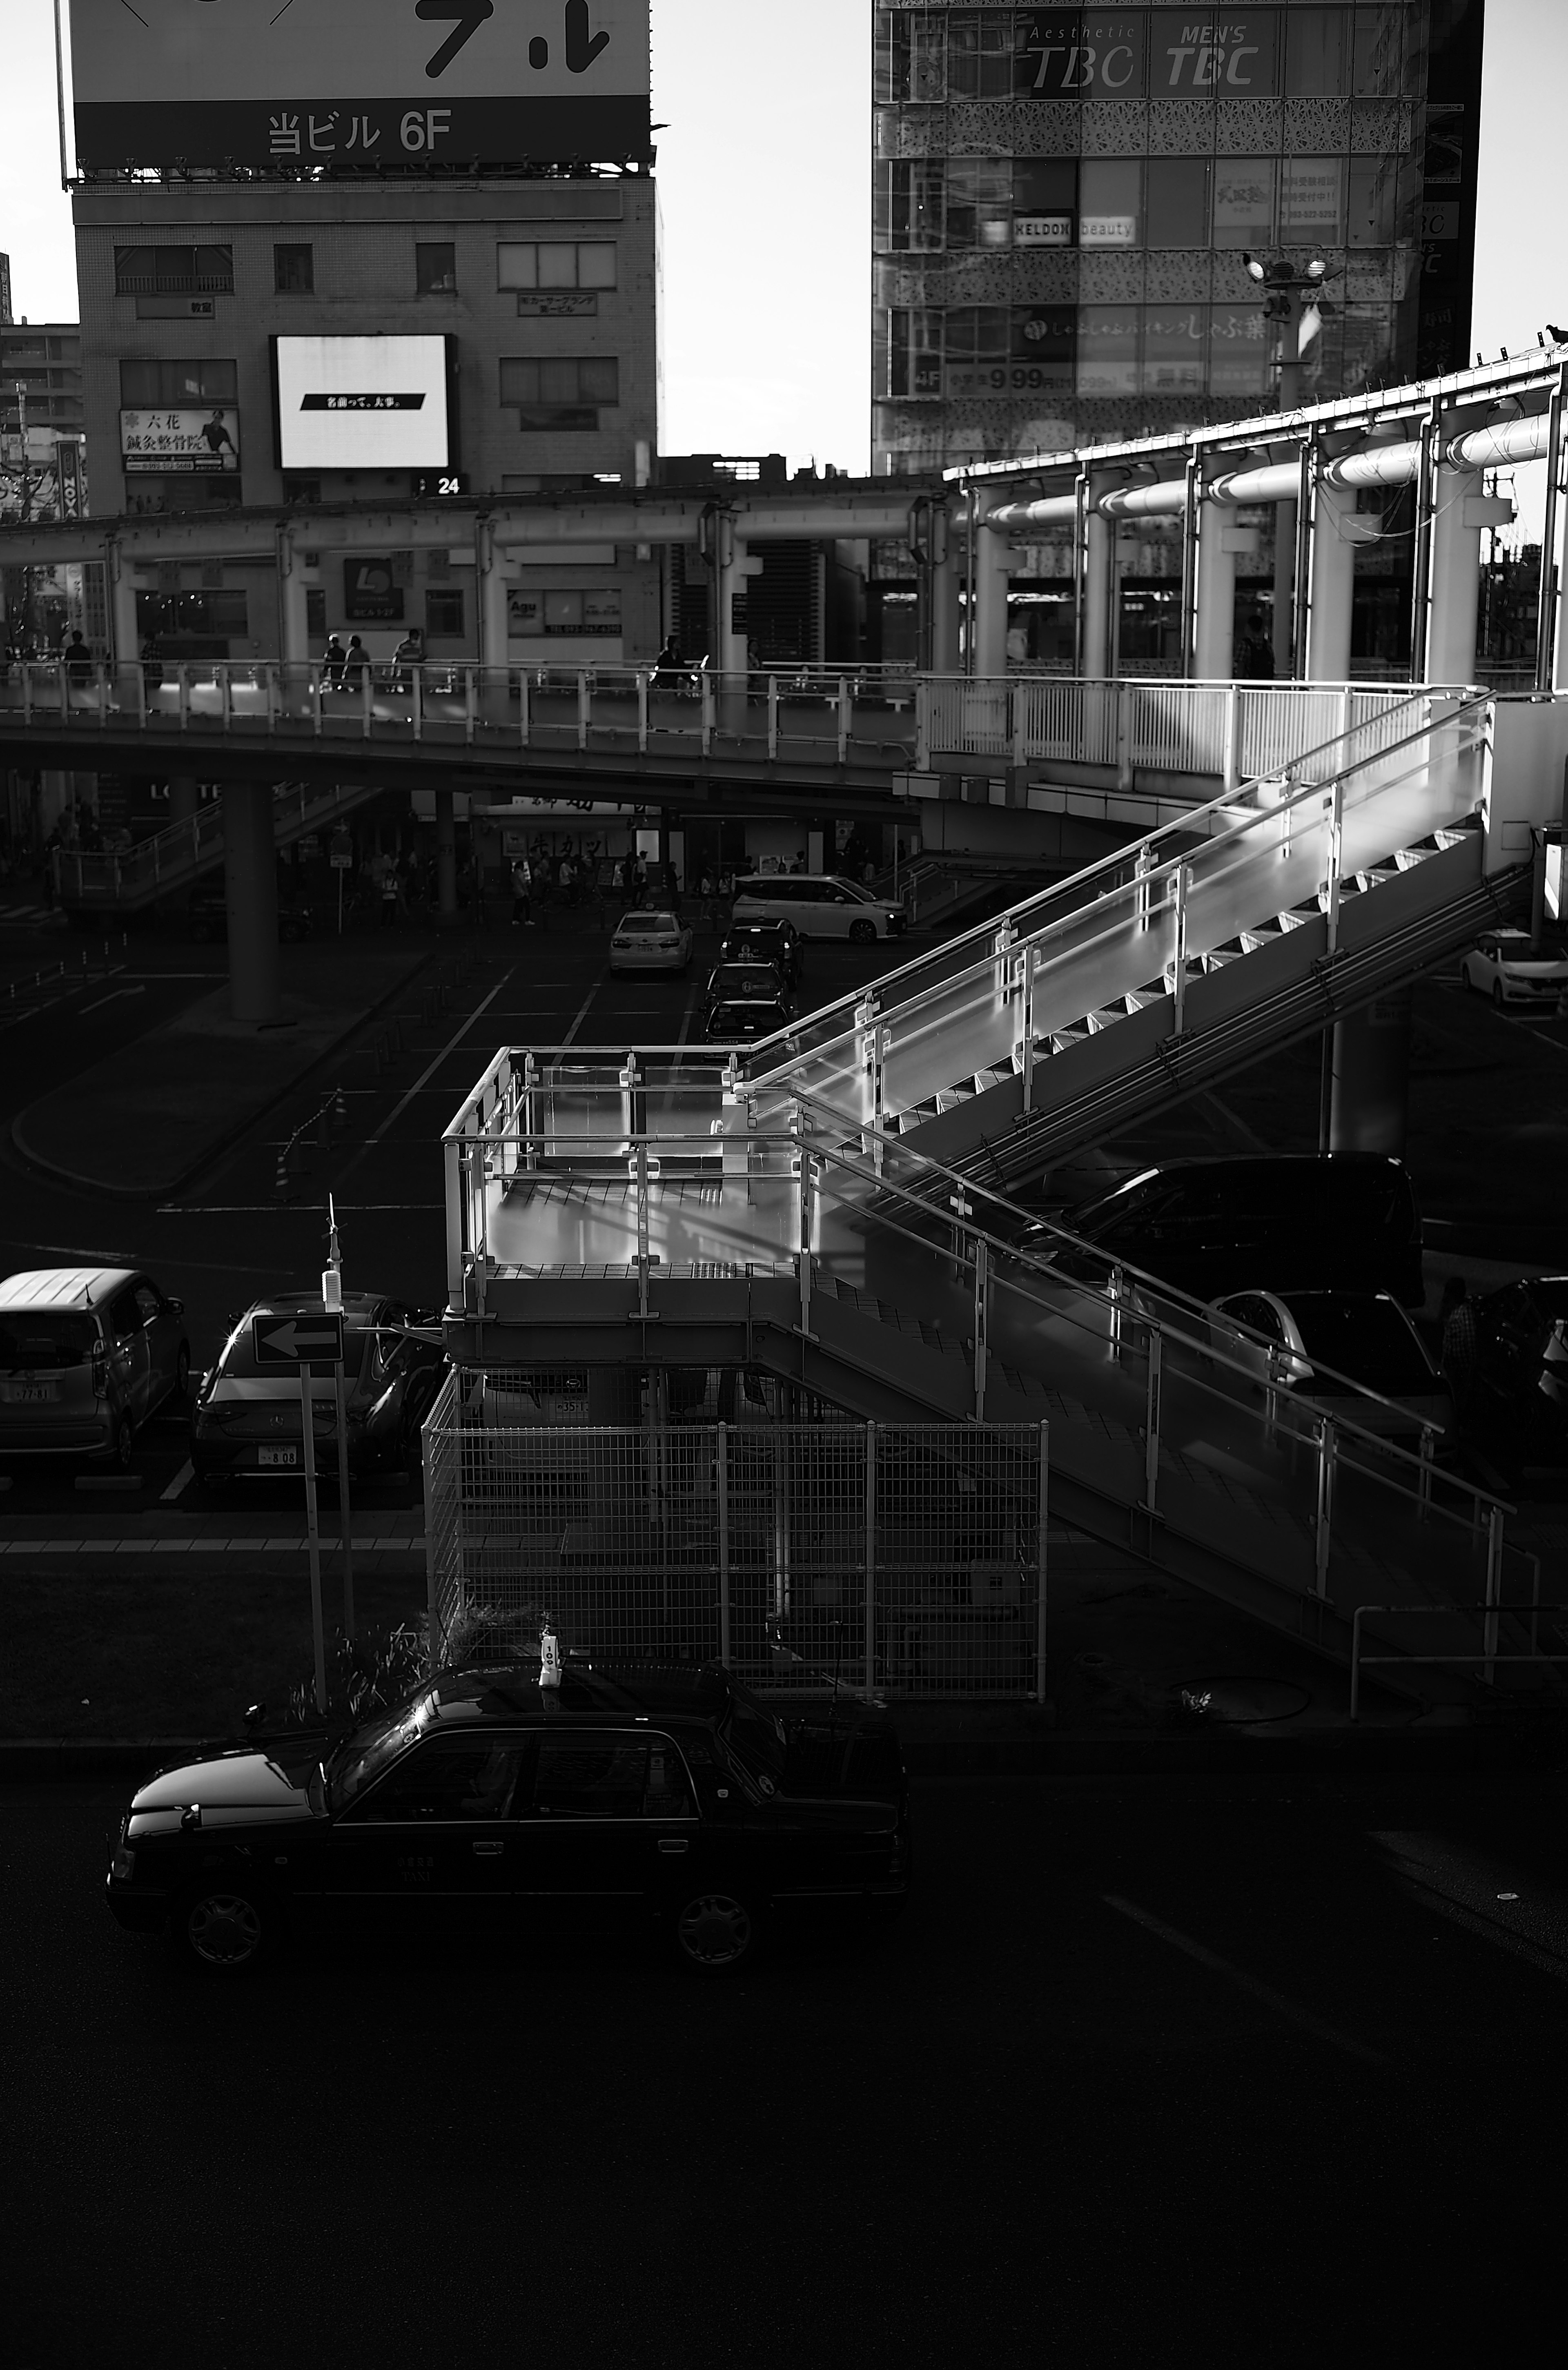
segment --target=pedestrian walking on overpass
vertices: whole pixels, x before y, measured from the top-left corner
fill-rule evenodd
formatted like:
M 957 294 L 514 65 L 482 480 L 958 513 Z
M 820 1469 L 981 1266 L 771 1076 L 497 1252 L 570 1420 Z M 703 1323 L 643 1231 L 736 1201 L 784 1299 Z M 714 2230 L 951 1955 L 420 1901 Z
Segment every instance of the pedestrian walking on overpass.
M 343 667 L 343 686 L 352 691 L 358 691 L 365 679 L 370 663 L 369 657 L 359 636 L 353 635 L 351 639 Z
M 346 654 L 338 637 L 333 634 L 328 641 L 322 662 L 322 677 L 324 687 L 329 690 L 340 688 L 346 662 Z

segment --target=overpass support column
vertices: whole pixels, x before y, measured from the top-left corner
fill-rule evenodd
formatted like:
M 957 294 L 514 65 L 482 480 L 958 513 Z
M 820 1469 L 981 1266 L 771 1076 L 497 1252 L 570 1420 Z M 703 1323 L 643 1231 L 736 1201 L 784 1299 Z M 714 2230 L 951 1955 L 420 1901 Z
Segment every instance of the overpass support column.
M 231 1015 L 236 1020 L 265 1025 L 279 1020 L 281 1009 L 276 871 L 271 789 L 268 784 L 225 783 L 222 793 L 225 844 L 225 878 L 229 955 Z
M 1008 591 L 1013 549 L 1005 537 L 986 528 L 983 518 L 977 522 L 974 560 L 974 673 L 981 677 L 1000 677 L 1007 673 Z
M 1309 606 L 1306 639 L 1305 664 L 1298 667 L 1300 677 L 1314 682 L 1345 682 L 1350 667 L 1355 540 L 1355 493 L 1321 481 L 1317 486 L 1311 522 L 1309 585 Z
M 1386 993 L 1366 1007 L 1337 1022 L 1332 1032 L 1332 1074 L 1328 1150 L 1365 1152 L 1401 1158 L 1405 1149 L 1408 1110 L 1412 1002 L 1409 987 Z
M 454 792 L 439 788 L 434 792 L 437 863 L 437 910 L 439 922 L 444 925 L 455 923 L 457 917 L 456 858 Z
M 1209 503 L 1200 521 L 1193 662 L 1193 674 L 1201 681 L 1228 680 L 1233 674 L 1234 621 L 1236 574 L 1236 532 L 1222 511 Z
M 125 668 L 137 661 L 140 655 L 136 614 L 136 593 L 131 564 L 123 558 L 117 545 L 110 545 L 110 583 L 112 616 L 112 634 L 114 659 L 117 666 Z
M 944 558 L 932 563 L 929 575 L 932 617 L 930 662 L 932 671 L 939 674 L 957 674 L 961 670 L 961 587 L 963 540 L 955 524 L 949 523 Z
M 1434 473 L 1425 650 L 1412 653 L 1412 680 L 1444 684 L 1470 684 L 1474 678 L 1477 650 L 1482 535 L 1484 526 L 1506 523 L 1513 516 L 1513 504 L 1505 499 L 1489 500 L 1483 496 L 1482 472 L 1439 466 Z
M 1114 528 L 1091 502 L 1085 512 L 1078 673 L 1083 678 L 1104 680 L 1110 673 L 1112 599 L 1114 567 Z
M 481 667 L 503 669 L 508 663 L 508 590 L 490 523 L 482 520 L 476 530 L 476 566 L 478 620 L 478 660 Z
M 310 656 L 307 613 L 307 593 L 302 559 L 290 531 L 281 530 L 278 538 L 280 652 L 284 666 L 303 664 Z

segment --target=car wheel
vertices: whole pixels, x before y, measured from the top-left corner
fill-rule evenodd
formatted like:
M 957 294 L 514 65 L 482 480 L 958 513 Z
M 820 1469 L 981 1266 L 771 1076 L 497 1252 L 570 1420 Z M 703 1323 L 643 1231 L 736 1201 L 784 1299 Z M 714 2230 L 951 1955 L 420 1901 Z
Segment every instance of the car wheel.
M 192 1888 L 176 1907 L 174 1937 L 190 1961 L 204 1974 L 230 1979 L 254 1973 L 271 1950 L 274 1939 L 275 1913 L 261 1890 L 242 1876 L 232 1881 L 216 1881 Z
M 187 1398 L 189 1391 L 190 1362 L 189 1343 L 182 1341 L 179 1346 L 173 1387 L 173 1396 L 177 1400 L 183 1401 Z
M 678 1961 L 692 1973 L 710 1977 L 725 1977 L 738 1973 L 755 1954 L 758 1936 L 755 1916 L 744 1903 L 725 1893 L 710 1893 L 692 1896 L 681 1904 L 674 1919 L 673 1935 Z
M 1471 975 L 1470 961 L 1467 958 L 1460 965 L 1458 976 L 1461 988 L 1467 991 L 1473 991 L 1475 984 Z
M 117 1420 L 114 1430 L 111 1451 L 111 1461 L 116 1470 L 123 1473 L 130 1469 L 133 1443 L 133 1430 L 129 1417 L 122 1414 Z
M 874 943 L 877 935 L 874 924 L 868 920 L 860 919 L 852 923 L 849 934 L 851 943 L 861 945 Z

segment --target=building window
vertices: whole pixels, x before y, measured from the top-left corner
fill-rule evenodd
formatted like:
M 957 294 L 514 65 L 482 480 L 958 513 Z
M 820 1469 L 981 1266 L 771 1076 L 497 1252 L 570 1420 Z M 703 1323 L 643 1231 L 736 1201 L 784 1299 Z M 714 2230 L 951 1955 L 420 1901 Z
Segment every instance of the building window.
M 416 289 L 419 294 L 452 294 L 456 293 L 455 247 L 454 242 L 416 243 L 415 250 Z
M 878 171 L 874 194 L 874 235 L 878 247 L 888 252 L 940 251 L 944 235 L 944 173 L 942 158 L 891 162 Z
M 1151 247 L 1205 247 L 1209 242 L 1209 163 L 1204 158 L 1150 158 L 1146 167 L 1147 243 Z
M 946 243 L 949 247 L 1007 248 L 1012 244 L 1012 166 L 1008 160 L 964 158 L 948 160 L 946 200 Z
M 500 399 L 503 406 L 517 406 L 519 429 L 529 432 L 548 430 L 597 430 L 599 423 L 597 406 L 618 403 L 618 364 L 617 357 L 502 358 L 500 362 Z
M 465 635 L 465 596 L 461 587 L 446 589 L 427 589 L 425 599 L 426 634 L 429 639 L 459 639 Z
M 1222 159 L 1214 167 L 1213 244 L 1218 247 L 1242 248 L 1266 247 L 1273 242 L 1275 164 L 1274 158 Z
M 509 589 L 509 635 L 515 638 L 618 635 L 622 629 L 620 588 L 613 585 L 591 590 L 564 589 L 537 591 L 518 587 Z
M 235 404 L 237 400 L 237 370 L 234 360 L 122 360 L 120 365 L 121 406 L 126 408 L 181 408 L 196 404 Z
M 1119 395 L 1137 391 L 1138 307 L 1132 305 L 1086 305 L 1079 308 L 1078 323 L 1077 390 L 1082 396 Z
M 1344 159 L 1334 157 L 1287 157 L 1283 162 L 1280 201 L 1279 236 L 1282 243 L 1333 247 L 1344 242 Z
M 1135 159 L 1085 158 L 1080 170 L 1079 246 L 1088 248 L 1135 247 L 1141 243 L 1141 167 Z
M 137 632 L 143 642 L 152 639 L 170 656 L 226 657 L 228 640 L 248 637 L 247 592 L 241 588 L 212 591 L 190 591 L 169 594 L 150 591 L 136 592 Z
M 314 293 L 313 247 L 308 244 L 274 245 L 274 287 L 277 293 Z
M 226 245 L 183 247 L 159 245 L 115 247 L 116 293 L 121 295 L 233 293 L 233 247 Z
M 502 292 L 559 289 L 614 289 L 617 285 L 617 247 L 612 241 L 504 243 L 497 245 L 498 287 Z

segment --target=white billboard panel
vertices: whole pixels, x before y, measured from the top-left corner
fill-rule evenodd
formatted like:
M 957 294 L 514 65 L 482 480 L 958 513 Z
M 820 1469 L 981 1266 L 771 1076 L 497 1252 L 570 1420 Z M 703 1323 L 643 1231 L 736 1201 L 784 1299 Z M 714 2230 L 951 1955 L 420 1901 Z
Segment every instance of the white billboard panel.
M 448 385 L 448 340 L 439 335 L 277 336 L 273 345 L 281 467 L 288 470 L 445 469 L 451 460 Z
M 70 0 L 72 66 L 78 163 L 86 167 L 298 164 L 366 166 L 427 161 L 594 161 L 651 156 L 649 0 L 455 0 L 439 7 L 421 0 Z

